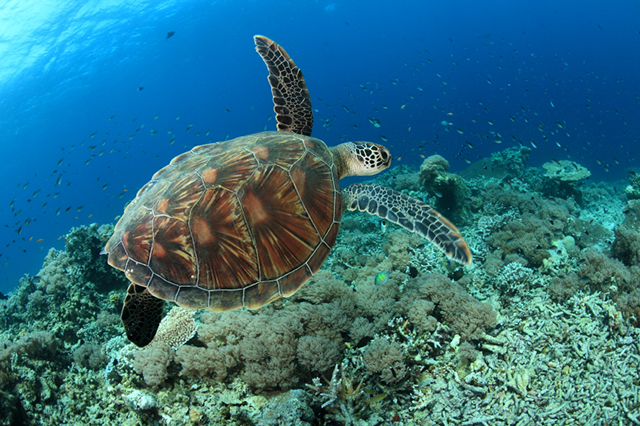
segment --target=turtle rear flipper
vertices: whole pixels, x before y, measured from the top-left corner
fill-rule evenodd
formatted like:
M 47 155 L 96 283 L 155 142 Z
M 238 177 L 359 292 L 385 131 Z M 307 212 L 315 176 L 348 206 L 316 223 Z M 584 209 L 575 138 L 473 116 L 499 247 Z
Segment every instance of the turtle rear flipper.
M 469 265 L 472 259 L 470 251 L 464 239 L 455 226 L 430 206 L 423 202 L 396 191 L 382 186 L 371 184 L 354 184 L 342 189 L 343 203 L 346 209 L 364 211 L 388 220 L 422 236 L 431 242 L 450 258 L 462 264 Z
M 164 301 L 150 294 L 146 287 L 131 283 L 128 288 L 121 315 L 121 319 L 123 323 L 128 339 L 136 345 L 142 347 L 147 345 L 153 340 L 162 319 Z

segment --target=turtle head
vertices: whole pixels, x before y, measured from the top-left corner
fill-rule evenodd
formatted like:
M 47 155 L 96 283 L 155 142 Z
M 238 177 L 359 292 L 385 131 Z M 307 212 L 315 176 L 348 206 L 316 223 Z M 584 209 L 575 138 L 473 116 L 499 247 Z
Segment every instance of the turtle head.
M 390 166 L 391 162 L 391 156 L 390 152 L 386 147 L 370 142 L 349 142 L 338 145 L 335 149 L 336 155 L 336 163 L 342 166 L 339 171 L 340 178 L 348 176 L 365 176 L 377 174 Z

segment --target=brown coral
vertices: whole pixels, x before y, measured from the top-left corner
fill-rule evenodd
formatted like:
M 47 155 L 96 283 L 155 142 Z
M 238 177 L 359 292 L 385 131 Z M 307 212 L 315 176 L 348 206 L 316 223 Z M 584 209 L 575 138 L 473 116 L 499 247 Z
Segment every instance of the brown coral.
M 150 386 L 158 386 L 164 383 L 168 377 L 168 373 L 167 369 L 174 358 L 174 352 L 169 345 L 161 341 L 157 341 L 136 352 L 134 356 L 134 368 L 138 374 L 142 374 L 146 383 Z
M 404 378 L 407 372 L 407 368 L 404 362 L 404 354 L 401 346 L 395 342 L 392 343 L 383 338 L 377 338 L 370 343 L 363 355 L 364 364 L 368 371 L 379 375 L 381 380 L 388 384 L 392 384 L 396 383 Z

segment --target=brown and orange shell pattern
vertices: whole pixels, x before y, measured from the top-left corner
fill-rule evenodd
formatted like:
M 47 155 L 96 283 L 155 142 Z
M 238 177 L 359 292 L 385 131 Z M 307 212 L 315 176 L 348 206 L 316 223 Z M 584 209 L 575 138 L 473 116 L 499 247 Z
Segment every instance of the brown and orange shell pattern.
M 342 206 L 337 173 L 331 152 L 323 142 L 315 138 L 289 133 L 265 132 L 222 142 L 200 146 L 173 159 L 169 165 L 157 172 L 126 209 L 106 247 L 111 265 L 124 271 L 131 281 L 145 287 L 155 296 L 187 307 L 211 309 L 221 311 L 243 307 L 258 308 L 282 296 L 290 296 L 318 270 L 334 245 L 342 213 Z

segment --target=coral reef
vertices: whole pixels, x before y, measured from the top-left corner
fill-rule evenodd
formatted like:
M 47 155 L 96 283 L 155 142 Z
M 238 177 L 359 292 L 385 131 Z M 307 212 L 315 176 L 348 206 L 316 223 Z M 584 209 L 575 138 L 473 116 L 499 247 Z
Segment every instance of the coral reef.
M 633 229 L 640 230 L 640 200 L 636 199 L 628 201 L 627 205 L 624 207 L 623 211 L 625 218 L 623 225 Z
M 439 155 L 432 155 L 424 160 L 420 167 L 419 176 L 419 181 L 421 186 L 427 193 L 436 195 L 435 203 L 434 207 L 451 220 L 459 224 L 466 224 L 470 219 L 470 212 L 468 204 L 464 201 L 469 195 L 469 190 L 463 178 L 459 175 L 448 172 L 449 164 L 444 158 Z
M 466 180 L 471 180 L 480 177 L 487 179 L 501 180 L 514 178 L 525 179 L 528 174 L 527 162 L 531 152 L 531 148 L 521 147 L 512 147 L 502 151 L 493 153 L 490 158 L 482 159 L 474 163 L 459 174 Z
M 546 170 L 545 176 L 551 179 L 563 182 L 576 182 L 587 178 L 591 176 L 591 172 L 579 164 L 575 162 L 567 160 L 559 160 L 561 161 L 545 162 L 542 167 Z
M 626 186 L 625 191 L 628 198 L 632 200 L 640 199 L 640 175 L 635 173 L 630 172 L 629 179 L 629 185 Z
M 465 268 L 450 263 L 425 240 L 369 215 L 345 214 L 336 246 L 319 272 L 295 294 L 255 311 L 241 310 L 218 313 L 173 307 L 164 319 L 156 339 L 142 350 L 127 341 L 118 316 L 128 281 L 98 254 L 113 227 L 92 225 L 71 230 L 63 250 L 49 250 L 37 276 L 26 275 L 7 299 L 0 301 L 0 424 L 250 425 L 479 424 L 553 424 L 564 418 L 580 424 L 636 424 L 640 418 L 637 394 L 640 327 L 640 236 L 636 218 L 637 200 L 628 200 L 607 182 L 580 184 L 581 200 L 572 192 L 555 191 L 538 169 L 526 167 L 528 149 L 511 148 L 483 161 L 481 169 L 470 167 L 464 179 L 470 225 L 459 228 L 472 249 L 475 263 Z M 415 196 L 426 197 L 422 185 L 448 175 L 443 159 L 432 158 L 420 173 L 403 166 L 378 179 Z M 616 392 L 594 392 L 593 383 Z M 387 280 L 374 279 L 383 272 Z

